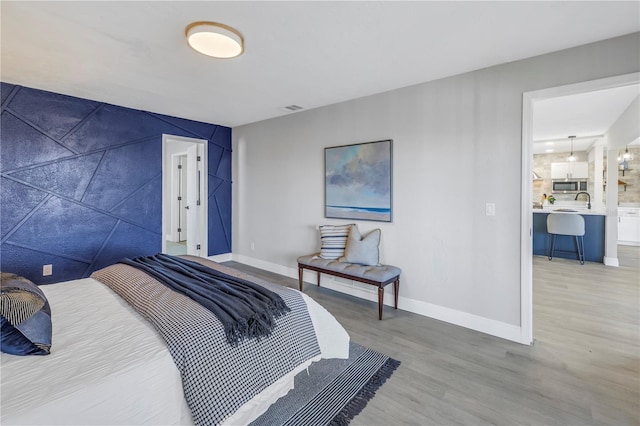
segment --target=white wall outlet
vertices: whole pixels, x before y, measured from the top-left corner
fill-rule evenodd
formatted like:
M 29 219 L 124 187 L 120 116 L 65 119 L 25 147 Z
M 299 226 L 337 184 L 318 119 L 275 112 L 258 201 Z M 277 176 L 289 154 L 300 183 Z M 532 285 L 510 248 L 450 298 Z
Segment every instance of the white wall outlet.
M 52 264 L 46 264 L 48 265 L 43 265 L 43 269 L 42 274 L 44 276 L 51 276 L 52 274 Z
M 495 216 L 495 211 L 496 213 L 495 207 L 495 203 L 486 203 L 486 211 L 485 209 L 486 216 Z
M 252 241 L 250 245 L 251 251 L 254 251 L 255 249 L 255 243 L 253 242 Z

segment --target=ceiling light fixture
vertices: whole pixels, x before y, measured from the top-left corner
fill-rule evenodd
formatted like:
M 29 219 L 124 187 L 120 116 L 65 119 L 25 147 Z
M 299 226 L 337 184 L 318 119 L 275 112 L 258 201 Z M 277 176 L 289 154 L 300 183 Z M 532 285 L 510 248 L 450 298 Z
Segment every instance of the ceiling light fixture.
M 573 149 L 573 142 L 576 136 L 569 136 L 569 138 L 571 142 L 571 150 L 569 158 L 568 156 L 568 161 L 572 162 L 576 161 L 576 156 L 574 156 Z
M 233 58 L 241 55 L 244 51 L 244 40 L 240 32 L 229 26 L 220 23 L 199 21 L 190 24 L 186 27 L 185 32 L 189 46 L 198 52 L 205 55 L 217 58 Z
M 629 161 L 633 160 L 634 158 L 633 154 L 629 152 L 628 147 L 627 145 L 625 148 L 625 153 L 621 156 L 618 157 L 619 167 L 620 170 L 623 170 L 623 174 L 624 176 L 624 171 L 629 170 Z

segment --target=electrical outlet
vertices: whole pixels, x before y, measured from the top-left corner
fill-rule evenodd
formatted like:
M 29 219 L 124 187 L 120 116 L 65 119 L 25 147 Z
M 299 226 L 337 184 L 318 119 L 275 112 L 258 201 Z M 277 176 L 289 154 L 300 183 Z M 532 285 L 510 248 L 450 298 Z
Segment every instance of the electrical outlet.
M 251 242 L 251 251 L 254 251 L 255 249 L 255 243 L 253 242 Z
M 46 264 L 48 265 L 43 265 L 43 270 L 42 275 L 45 276 L 51 276 L 52 274 L 52 264 Z
M 486 203 L 486 208 L 485 210 L 486 216 L 495 216 L 496 212 L 495 207 L 495 203 Z

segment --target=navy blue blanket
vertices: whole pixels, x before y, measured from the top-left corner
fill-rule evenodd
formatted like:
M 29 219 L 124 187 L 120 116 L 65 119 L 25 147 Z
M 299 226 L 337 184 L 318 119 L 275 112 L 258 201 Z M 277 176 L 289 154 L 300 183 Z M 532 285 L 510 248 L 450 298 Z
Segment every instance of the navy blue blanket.
M 132 259 L 126 258 L 118 262 L 140 269 L 152 276 L 171 289 L 187 296 L 212 312 L 220 321 L 224 328 L 227 340 L 233 347 L 246 338 L 258 338 L 270 335 L 276 319 L 290 311 L 283 299 L 277 294 L 257 284 L 219 272 L 196 262 L 160 253 L 154 256 L 138 257 Z

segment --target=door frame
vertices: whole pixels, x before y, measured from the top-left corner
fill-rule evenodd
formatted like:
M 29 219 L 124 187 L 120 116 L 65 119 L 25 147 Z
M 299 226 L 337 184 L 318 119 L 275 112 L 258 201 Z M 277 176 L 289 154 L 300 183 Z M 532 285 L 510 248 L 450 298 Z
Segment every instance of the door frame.
M 180 153 L 171 154 L 171 164 L 169 190 L 171 203 L 170 204 L 169 218 L 171 227 L 169 234 L 173 238 L 167 238 L 167 239 L 175 242 L 184 241 L 180 238 L 183 231 L 186 235 L 187 230 L 186 221 L 186 214 L 183 210 L 180 202 L 178 202 L 178 216 L 176 219 L 174 216 L 176 206 L 173 205 L 176 196 L 180 196 L 183 194 L 182 187 L 186 185 L 186 180 L 184 171 L 188 164 L 185 166 L 187 156 L 187 152 L 178 152 Z M 184 229 L 180 232 L 177 232 L 176 225 Z M 177 171 L 178 165 L 182 166 L 179 173 Z M 178 176 L 178 182 L 175 181 Z M 185 162 L 181 160 L 185 158 Z M 184 221 L 182 220 L 184 216 Z
M 162 245 L 162 252 L 166 253 L 167 226 L 170 226 L 171 192 L 170 181 L 172 161 L 173 154 L 180 152 L 186 152 L 186 148 L 195 144 L 202 146 L 202 152 L 201 165 L 202 169 L 201 192 L 201 198 L 202 214 L 198 224 L 199 233 L 205 237 L 200 242 L 200 249 L 199 256 L 208 257 L 208 146 L 208 141 L 204 139 L 198 139 L 167 134 L 163 134 L 162 137 Z
M 544 89 L 523 93 L 522 126 L 522 145 L 521 206 L 521 330 L 520 343 L 529 345 L 533 343 L 533 279 L 532 275 L 533 263 L 532 234 L 532 188 L 531 179 L 533 168 L 533 122 L 534 106 L 535 102 L 545 99 L 619 87 L 640 83 L 640 72 L 628 74 Z

